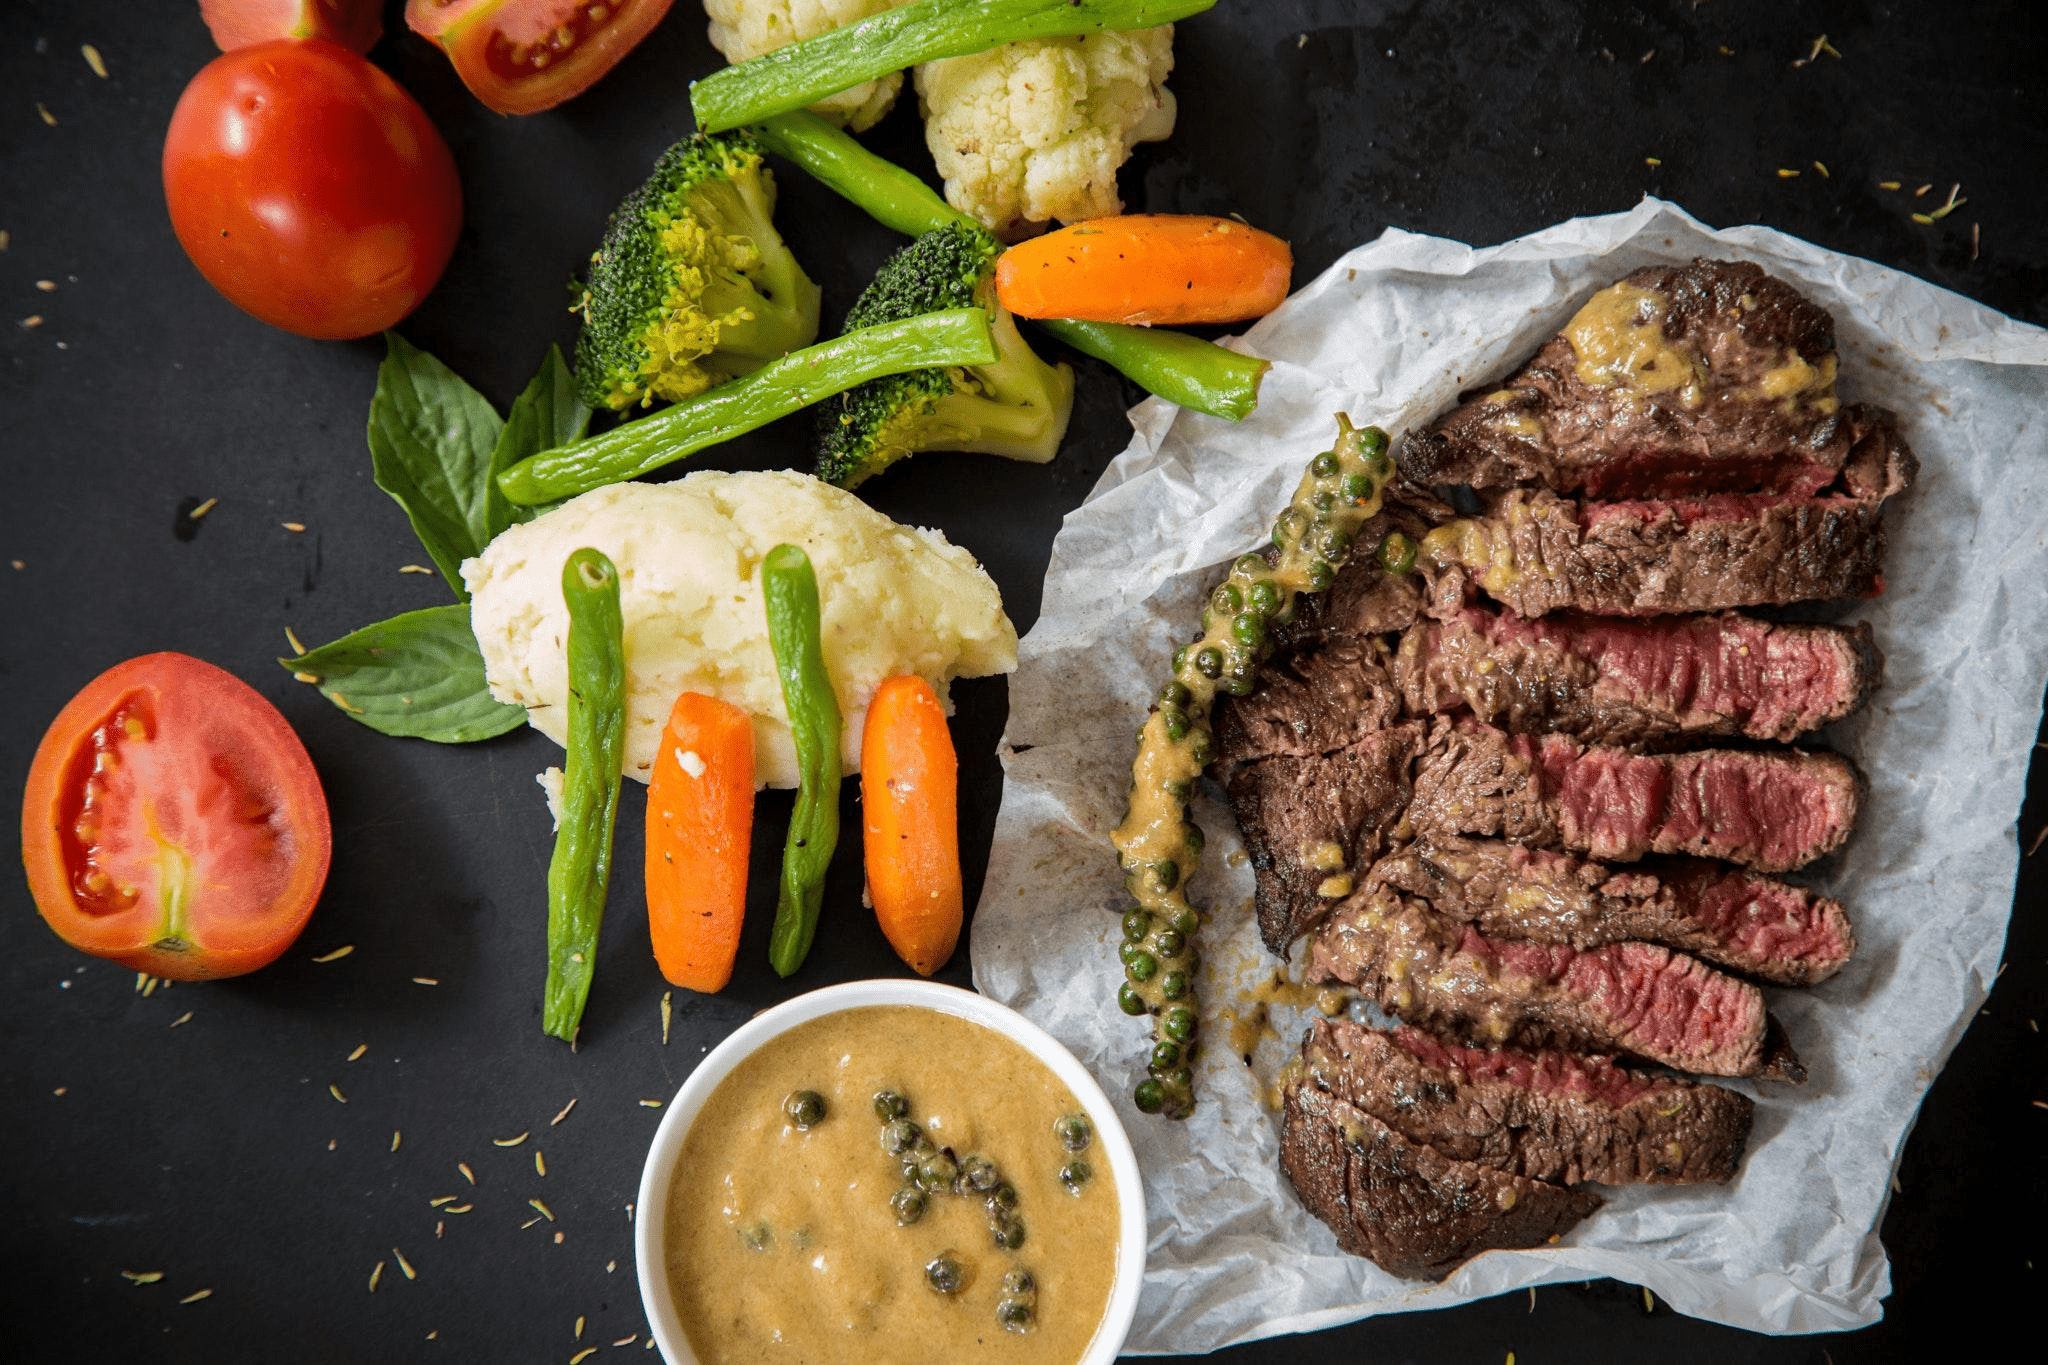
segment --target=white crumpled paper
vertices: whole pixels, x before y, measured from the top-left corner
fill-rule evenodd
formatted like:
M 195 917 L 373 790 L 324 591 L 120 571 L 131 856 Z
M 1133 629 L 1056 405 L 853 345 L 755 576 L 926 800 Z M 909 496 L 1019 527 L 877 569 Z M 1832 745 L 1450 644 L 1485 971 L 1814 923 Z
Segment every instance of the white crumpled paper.
M 2016 823 L 2048 662 L 2048 334 L 1903 274 L 1754 226 L 1712 231 L 1670 204 L 1648 199 L 1628 213 L 1577 220 L 1486 250 L 1393 230 L 1346 256 L 1247 334 L 1242 348 L 1275 360 L 1256 415 L 1237 426 L 1151 400 L 1131 413 L 1137 435 L 1056 538 L 1039 619 L 1011 682 L 1004 796 L 972 943 L 975 983 L 1061 1037 L 1119 1099 L 1145 1174 L 1152 1238 L 1131 1351 L 1188 1352 L 1395 1311 L 1442 1306 L 1535 1285 L 1604 1276 L 1642 1285 L 1685 1314 L 1770 1333 L 1845 1330 L 1877 1320 L 1890 1278 L 1876 1230 L 1915 1107 L 1985 994 L 1998 965 L 2016 876 Z M 1333 1235 L 1302 1208 L 1277 1168 L 1278 1117 L 1260 1096 L 1302 1032 L 1299 1012 L 1280 1009 L 1250 1068 L 1231 1052 L 1222 1018 L 1278 965 L 1260 949 L 1249 908 L 1252 880 L 1227 807 L 1204 799 L 1196 816 L 1211 837 L 1191 895 L 1216 913 L 1205 932 L 1198 1112 L 1183 1123 L 1140 1115 L 1128 1099 L 1149 1042 L 1148 1028 L 1115 1008 L 1121 881 L 1106 835 L 1122 817 L 1136 729 L 1177 645 L 1196 632 L 1199 598 L 1233 556 L 1257 545 L 1341 411 L 1399 434 L 1447 408 L 1459 391 L 1502 376 L 1563 323 L 1590 292 L 1639 266 L 1703 255 L 1754 260 L 1831 311 L 1837 323 L 1842 396 L 1892 406 L 1922 463 L 1919 485 L 1888 507 L 1887 592 L 1849 614 L 1873 622 L 1887 671 L 1873 703 L 1822 737 L 1857 760 L 1871 784 L 1857 831 L 1819 884 L 1847 904 L 1860 946 L 1848 969 L 1817 989 L 1767 991 L 1812 1076 L 1803 1087 L 1734 1083 L 1758 1101 L 1750 1154 L 1731 1186 L 1603 1188 L 1608 1204 L 1552 1249 L 1484 1254 L 1435 1287 L 1399 1280 L 1338 1250 Z

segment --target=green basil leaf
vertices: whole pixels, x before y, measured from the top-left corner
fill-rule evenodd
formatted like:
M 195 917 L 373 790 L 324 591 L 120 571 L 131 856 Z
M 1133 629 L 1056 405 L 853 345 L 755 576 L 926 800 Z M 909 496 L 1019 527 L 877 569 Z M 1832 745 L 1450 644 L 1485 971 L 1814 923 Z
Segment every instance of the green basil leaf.
M 525 708 L 495 701 L 486 685 L 482 655 L 473 635 L 467 604 L 450 604 L 406 613 L 363 628 L 301 656 L 279 658 L 279 663 L 299 676 L 311 678 L 330 701 L 360 722 L 387 735 L 422 738 L 443 743 L 463 743 L 503 734 L 527 720 Z
M 495 484 L 493 460 L 504 424 L 486 399 L 434 357 L 411 346 L 395 333 L 386 332 L 388 355 L 381 365 L 367 430 L 376 484 L 401 504 L 422 544 L 460 600 L 469 597 L 458 570 L 463 559 L 473 557 L 512 520 L 510 505 Z
M 558 347 L 551 344 L 538 373 L 512 405 L 493 454 L 492 476 L 533 455 L 583 438 L 593 411 L 578 398 L 573 376 Z M 506 503 L 512 521 L 524 522 L 545 509 Z

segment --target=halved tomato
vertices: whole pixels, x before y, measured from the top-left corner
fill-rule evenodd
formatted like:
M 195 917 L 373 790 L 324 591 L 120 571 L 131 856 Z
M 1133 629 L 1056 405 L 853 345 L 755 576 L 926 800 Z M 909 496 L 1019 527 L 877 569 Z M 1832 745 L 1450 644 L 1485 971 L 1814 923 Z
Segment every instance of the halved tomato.
M 199 0 L 202 17 L 222 52 L 275 40 L 321 38 L 341 44 L 358 53 L 367 53 L 382 34 L 381 0 Z
M 407 26 L 442 48 L 471 92 L 488 107 L 500 113 L 525 114 L 547 110 L 582 92 L 614 67 L 666 15 L 672 0 L 407 0 Z
M 25 793 L 22 822 L 23 858 L 36 906 L 56 933 L 75 948 L 159 976 L 184 980 L 231 976 L 255 970 L 281 955 L 303 929 L 324 884 L 331 853 L 331 829 L 325 797 L 307 751 L 282 715 L 252 688 L 218 666 L 167 651 L 131 659 L 98 676 L 64 707 L 37 747 Z

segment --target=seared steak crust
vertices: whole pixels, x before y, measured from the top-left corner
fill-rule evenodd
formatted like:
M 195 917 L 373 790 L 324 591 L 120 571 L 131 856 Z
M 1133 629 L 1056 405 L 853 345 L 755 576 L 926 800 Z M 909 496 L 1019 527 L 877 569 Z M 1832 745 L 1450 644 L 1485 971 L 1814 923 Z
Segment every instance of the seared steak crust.
M 1369 1114 L 1314 1086 L 1297 1083 L 1286 1091 L 1280 1165 L 1310 1211 L 1332 1228 L 1343 1250 L 1368 1257 L 1390 1273 L 1410 1279 L 1441 1280 L 1469 1258 L 1487 1250 L 1544 1246 L 1567 1232 L 1603 1202 L 1589 1190 L 1565 1188 L 1448 1157 L 1408 1141 Z
M 1418 482 L 1494 489 L 1530 483 L 1598 498 L 1683 495 L 1740 489 L 1812 495 L 1834 482 L 1854 442 L 1833 393 L 1835 362 L 1832 322 L 1827 312 L 1750 263 L 1697 260 L 1682 268 L 1647 266 L 1600 292 L 1523 366 L 1491 389 L 1462 395 L 1459 406 L 1405 443 L 1400 459 L 1403 472 Z
M 1751 1126 L 1754 1103 L 1730 1089 L 1619 1067 L 1610 1058 L 1553 1051 L 1486 1050 L 1462 1047 L 1406 1026 L 1390 1034 L 1345 1020 L 1317 1020 L 1303 1040 L 1304 1074 L 1311 1083 L 1378 1119 L 1408 1140 L 1449 1157 L 1536 1179 L 1572 1184 L 1588 1181 L 1614 1184 L 1726 1182 L 1738 1168 Z

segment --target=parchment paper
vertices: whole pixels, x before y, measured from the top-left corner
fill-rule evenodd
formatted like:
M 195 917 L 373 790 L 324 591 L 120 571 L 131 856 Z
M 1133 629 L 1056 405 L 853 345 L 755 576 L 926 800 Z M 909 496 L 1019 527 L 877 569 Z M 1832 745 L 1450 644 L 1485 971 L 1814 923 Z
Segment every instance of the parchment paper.
M 1487 250 L 1394 230 L 1349 254 L 1233 345 L 1276 360 L 1256 415 L 1238 426 L 1150 401 L 1131 412 L 1136 435 L 1056 538 L 1039 619 L 1011 684 L 1004 795 L 971 947 L 976 984 L 1060 1036 L 1120 1100 L 1145 1173 L 1152 1240 L 1131 1351 L 1195 1351 L 1387 1312 L 1439 1306 L 1540 1284 L 1606 1276 L 1646 1286 L 1679 1312 L 1760 1331 L 1800 1333 L 1853 1328 L 1877 1320 L 1890 1279 L 1876 1229 L 1914 1111 L 1997 971 L 2016 876 L 2016 820 L 2048 664 L 2048 334 L 1903 274 L 1753 226 L 1714 232 L 1668 203 L 1648 199 L 1628 213 L 1576 220 Z M 1107 833 L 1121 819 L 1136 729 L 1177 645 L 1196 633 L 1199 598 L 1233 556 L 1259 544 L 1311 455 L 1330 443 L 1338 410 L 1398 434 L 1447 408 L 1460 390 L 1500 377 L 1564 322 L 1591 291 L 1648 262 L 1684 262 L 1697 254 L 1754 260 L 1833 312 L 1841 355 L 1840 394 L 1894 407 L 1923 467 L 1918 487 L 1888 506 L 1887 592 L 1848 614 L 1872 622 L 1887 666 L 1874 703 L 1820 738 L 1855 758 L 1871 784 L 1857 832 L 1811 880 L 1847 904 L 1860 946 L 1850 967 L 1817 989 L 1767 992 L 1812 1074 L 1804 1087 L 1738 1085 L 1758 1101 L 1750 1154 L 1731 1186 L 1603 1188 L 1608 1204 L 1553 1249 L 1484 1254 L 1435 1287 L 1398 1280 L 1337 1249 L 1332 1233 L 1304 1211 L 1277 1168 L 1278 1119 L 1260 1095 L 1301 1034 L 1301 1015 L 1283 1009 L 1249 1065 L 1231 1054 L 1226 1019 L 1279 964 L 1260 949 L 1249 911 L 1251 880 L 1228 808 L 1211 799 L 1196 808 L 1209 840 L 1192 898 L 1216 912 L 1204 935 L 1202 1059 L 1196 1115 L 1180 1124 L 1142 1115 L 1128 1101 L 1150 1034 L 1113 1005 L 1123 892 Z

